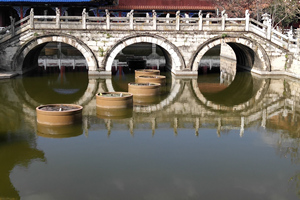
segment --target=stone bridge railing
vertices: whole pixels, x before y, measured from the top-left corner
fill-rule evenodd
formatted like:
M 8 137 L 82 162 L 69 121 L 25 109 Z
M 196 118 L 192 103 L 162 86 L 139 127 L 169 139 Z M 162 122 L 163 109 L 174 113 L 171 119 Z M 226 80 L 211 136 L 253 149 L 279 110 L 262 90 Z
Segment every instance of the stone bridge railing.
M 178 10 L 175 17 L 169 17 L 168 13 L 166 17 L 158 17 L 155 11 L 152 11 L 151 16 L 147 13 L 146 17 L 134 17 L 133 10 L 128 13 L 126 17 L 111 17 L 109 11 L 106 9 L 106 16 L 100 17 L 88 16 L 88 13 L 84 9 L 81 16 L 61 16 L 59 9 L 56 9 L 56 15 L 50 16 L 44 16 L 34 15 L 33 9 L 31 9 L 30 15 L 21 20 L 16 22 L 11 17 L 11 25 L 1 30 L 0 31 L 0 43 L 5 41 L 18 34 L 29 29 L 42 29 L 51 30 L 55 29 L 72 30 L 123 30 L 146 31 L 157 31 L 161 30 L 168 31 L 219 31 L 224 32 L 222 36 L 226 37 L 228 32 L 252 32 L 264 38 L 293 53 L 300 54 L 300 29 L 296 29 L 296 37 L 291 30 L 287 36 L 272 28 L 270 16 L 266 14 L 263 17 L 263 24 L 249 17 L 248 11 L 246 11 L 244 18 L 228 18 L 226 14 L 223 11 L 220 18 L 210 18 L 209 14 L 204 17 L 200 10 L 197 17 L 190 18 L 187 16 L 183 18 Z

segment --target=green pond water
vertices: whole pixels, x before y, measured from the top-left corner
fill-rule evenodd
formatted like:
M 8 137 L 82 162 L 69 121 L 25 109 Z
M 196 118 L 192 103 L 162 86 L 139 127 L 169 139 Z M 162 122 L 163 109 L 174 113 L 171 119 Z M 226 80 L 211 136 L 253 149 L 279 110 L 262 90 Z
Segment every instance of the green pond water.
M 167 76 L 167 85 L 161 88 L 161 94 L 157 97 L 142 99 L 135 103 L 132 109 L 113 112 L 99 113 L 96 104 L 96 94 L 100 92 L 117 91 L 128 91 L 128 83 L 134 82 L 134 74 L 115 75 L 107 78 L 91 77 L 85 72 L 64 73 L 54 73 L 19 76 L 8 80 L 0 80 L 0 199 L 50 200 L 71 199 L 111 199 L 180 200 L 185 199 L 260 200 L 291 200 L 300 198 L 300 135 L 299 114 L 300 108 L 299 99 L 300 81 L 284 77 L 265 78 L 245 73 L 238 73 L 232 83 L 220 84 L 220 74 L 200 75 L 194 78 L 177 78 L 166 72 L 160 73 Z M 49 127 L 37 124 L 35 108 L 40 105 L 53 103 L 73 103 L 83 106 L 82 123 L 61 127 Z

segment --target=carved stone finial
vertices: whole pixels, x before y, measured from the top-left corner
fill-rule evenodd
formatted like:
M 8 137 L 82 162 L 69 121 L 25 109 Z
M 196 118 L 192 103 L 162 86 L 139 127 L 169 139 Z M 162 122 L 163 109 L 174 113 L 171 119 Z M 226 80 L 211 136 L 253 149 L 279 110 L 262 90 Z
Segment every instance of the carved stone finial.
M 84 8 L 82 12 L 82 15 L 86 15 L 87 13 L 86 12 L 86 8 Z
M 157 16 L 157 12 L 156 14 L 155 10 L 152 10 L 153 16 Z
M 56 15 L 60 15 L 60 11 L 56 6 Z
M 131 10 L 129 14 L 131 15 L 129 16 L 133 16 L 134 10 Z
M 245 16 L 248 17 L 250 15 L 249 10 L 246 10 L 245 12 Z
M 224 15 L 226 11 L 227 10 L 223 10 L 221 13 L 221 17 L 224 17 Z
M 106 16 L 109 16 L 110 14 L 108 9 L 105 9 Z
M 199 17 L 202 16 L 202 10 L 199 10 L 198 15 Z
M 179 10 L 176 12 L 176 16 L 180 16 L 180 12 Z

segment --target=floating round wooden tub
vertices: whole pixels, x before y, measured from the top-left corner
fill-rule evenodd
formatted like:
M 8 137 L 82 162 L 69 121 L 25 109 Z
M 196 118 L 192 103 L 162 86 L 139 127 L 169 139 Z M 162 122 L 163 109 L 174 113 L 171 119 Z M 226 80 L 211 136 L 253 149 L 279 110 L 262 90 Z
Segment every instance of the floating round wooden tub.
M 139 76 L 147 76 L 158 75 L 160 74 L 160 70 L 150 69 L 142 69 L 138 70 L 135 70 L 135 76 L 136 80 Z
M 128 92 L 134 95 L 135 96 L 149 96 L 158 95 L 160 92 L 160 87 L 161 85 L 157 83 L 129 83 L 128 86 Z
M 155 75 L 153 76 L 138 76 L 137 80 L 135 81 L 138 83 L 158 83 L 162 85 L 165 85 L 166 83 L 166 76 L 159 75 Z
M 75 104 L 46 104 L 48 105 L 43 105 L 39 106 L 36 108 L 37 118 L 37 122 L 41 124 L 48 125 L 67 125 L 72 124 L 77 122 L 81 122 L 82 118 L 82 111 L 83 107 Z
M 96 103 L 97 107 L 106 108 L 114 108 L 112 109 L 121 108 L 128 108 L 133 106 L 133 95 L 129 93 L 125 92 L 107 92 L 103 93 L 98 93 L 96 96 Z

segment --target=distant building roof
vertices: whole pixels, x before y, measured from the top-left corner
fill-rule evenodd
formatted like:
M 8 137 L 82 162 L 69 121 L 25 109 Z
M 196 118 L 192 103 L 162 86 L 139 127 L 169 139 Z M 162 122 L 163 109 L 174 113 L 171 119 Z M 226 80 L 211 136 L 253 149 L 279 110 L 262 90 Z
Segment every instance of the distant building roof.
M 119 1 L 118 5 L 107 7 L 106 6 L 107 9 L 120 10 L 132 10 L 130 9 L 139 10 L 214 10 L 215 8 L 213 1 L 209 0 L 119 0 Z
M 91 0 L 0 0 L 0 3 L 7 2 L 7 3 L 18 2 L 27 2 L 25 3 L 30 2 L 45 3 L 51 3 L 56 2 L 54 3 L 61 2 L 69 2 L 67 3 L 72 2 L 91 2 Z

